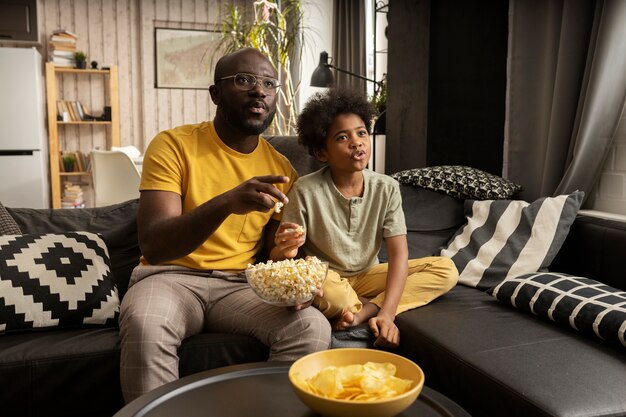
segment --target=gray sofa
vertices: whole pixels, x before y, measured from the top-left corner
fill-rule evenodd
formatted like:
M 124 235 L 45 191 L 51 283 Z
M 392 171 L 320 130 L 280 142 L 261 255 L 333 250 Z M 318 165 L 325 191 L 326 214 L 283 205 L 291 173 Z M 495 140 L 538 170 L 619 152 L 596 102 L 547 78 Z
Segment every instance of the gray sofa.
M 427 306 L 400 315 L 396 320 L 401 332 L 401 344 L 397 352 L 416 361 L 425 371 L 427 385 L 450 397 L 475 416 L 626 416 L 626 349 L 605 342 L 505 305 L 483 291 L 457 284 L 449 293 Z M 1 416 L 111 416 L 123 406 L 119 382 L 119 343 L 117 327 L 45 330 L 0 335 L 0 389 Z M 87 230 L 101 234 L 110 253 L 115 281 L 122 296 L 139 255 L 135 221 L 137 200 L 108 207 L 77 210 L 42 210 L 7 208 L 24 233 L 57 233 L 73 230 Z M 621 261 L 626 250 L 626 224 L 580 216 L 575 221 L 561 250 L 550 269 L 592 278 L 624 290 L 626 285 Z M 445 244 L 464 222 L 463 201 L 428 190 L 402 186 L 411 258 L 422 256 Z M 204 333 L 185 340 L 179 351 L 181 376 L 204 370 L 232 364 L 266 360 L 268 350 L 255 339 L 235 335 Z M 289 158 L 302 175 L 320 167 L 289 137 L 274 137 L 269 141 Z

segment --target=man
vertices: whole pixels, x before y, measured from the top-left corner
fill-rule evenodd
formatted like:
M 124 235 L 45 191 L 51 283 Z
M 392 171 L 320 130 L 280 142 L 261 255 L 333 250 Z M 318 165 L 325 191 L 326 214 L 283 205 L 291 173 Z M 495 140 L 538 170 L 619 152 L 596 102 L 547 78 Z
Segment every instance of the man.
M 213 121 L 184 126 L 159 133 L 149 145 L 144 158 L 138 219 L 139 241 L 143 256 L 131 279 L 130 287 L 122 302 L 120 321 L 121 347 L 121 383 L 126 403 L 160 385 L 178 379 L 178 348 L 183 339 L 204 330 L 251 335 L 269 347 L 271 361 L 294 360 L 308 353 L 329 348 L 330 342 L 330 324 L 315 308 L 281 309 L 262 303 L 248 286 L 242 273 L 248 264 L 269 255 L 280 219 L 273 209 L 276 202 L 288 203 L 286 195 L 297 175 L 290 163 L 259 136 L 271 122 L 275 114 L 278 87 L 277 72 L 268 59 L 256 49 L 246 48 L 221 58 L 216 66 L 214 84 L 210 88 L 211 98 L 218 107 Z

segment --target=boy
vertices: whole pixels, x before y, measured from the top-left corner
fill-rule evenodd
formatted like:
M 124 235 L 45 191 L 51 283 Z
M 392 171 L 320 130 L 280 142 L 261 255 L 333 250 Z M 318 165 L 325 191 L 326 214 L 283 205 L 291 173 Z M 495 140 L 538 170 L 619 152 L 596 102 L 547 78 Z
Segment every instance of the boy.
M 374 109 L 363 95 L 348 90 L 332 89 L 325 93 L 318 93 L 308 102 L 298 118 L 299 141 L 319 160 L 328 164 L 323 169 L 298 179 L 289 193 L 282 222 L 276 234 L 275 258 L 290 258 L 298 255 L 315 256 L 330 263 L 330 267 L 321 295 L 312 302 L 333 324 L 334 330 L 341 330 L 367 322 L 375 337 L 374 346 L 395 347 L 399 345 L 399 331 L 394 322 L 397 314 L 426 304 L 445 293 L 457 283 L 458 273 L 451 259 L 440 257 L 431 257 L 409 260 L 405 222 L 398 183 L 390 177 L 366 169 L 371 153 L 369 133 L 374 115 Z M 386 242 L 389 262 L 380 264 L 377 257 L 383 238 Z M 304 226 L 304 233 L 296 229 L 300 225 Z

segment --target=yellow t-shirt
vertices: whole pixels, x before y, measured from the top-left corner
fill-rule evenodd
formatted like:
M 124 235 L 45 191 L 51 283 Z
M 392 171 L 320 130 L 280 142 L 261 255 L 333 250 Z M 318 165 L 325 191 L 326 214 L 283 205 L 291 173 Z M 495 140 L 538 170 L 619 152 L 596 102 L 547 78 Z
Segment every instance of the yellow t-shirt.
M 269 175 L 283 175 L 290 177 L 290 183 L 274 185 L 286 195 L 297 178 L 297 174 L 287 158 L 274 149 L 266 140 L 260 138 L 256 149 L 249 154 L 240 153 L 225 145 L 216 133 L 212 122 L 204 122 L 199 124 L 187 125 L 161 132 L 150 142 L 144 157 L 140 190 L 159 190 L 175 192 L 181 196 L 183 215 L 214 197 L 234 188 L 254 176 Z M 189 255 L 166 263 L 202 270 L 244 270 L 249 263 L 253 263 L 262 243 L 263 229 L 273 215 L 277 221 L 282 215 L 270 210 L 265 213 L 256 211 L 243 215 L 230 214 L 215 232 L 199 247 Z M 142 258 L 142 263 L 147 264 L 146 260 Z

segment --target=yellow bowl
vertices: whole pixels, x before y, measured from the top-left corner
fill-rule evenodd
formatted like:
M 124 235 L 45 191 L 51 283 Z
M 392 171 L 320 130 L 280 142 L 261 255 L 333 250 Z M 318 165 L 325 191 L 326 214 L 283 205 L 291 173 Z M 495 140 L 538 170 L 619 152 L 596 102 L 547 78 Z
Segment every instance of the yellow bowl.
M 422 370 L 417 364 L 401 356 L 381 350 L 357 348 L 337 348 L 310 354 L 301 358 L 292 364 L 289 371 L 289 378 L 296 395 L 310 408 L 323 416 L 334 417 L 389 417 L 397 415 L 410 406 L 417 398 L 423 387 L 425 378 Z M 414 381 L 412 388 L 403 394 L 388 399 L 372 401 L 356 401 L 332 399 L 306 391 L 299 387 L 295 381 L 298 376 L 307 379 L 315 375 L 322 369 L 328 366 L 344 366 L 354 364 L 363 364 L 367 362 L 389 362 L 395 365 L 397 369 L 396 373 L 397 377 Z

